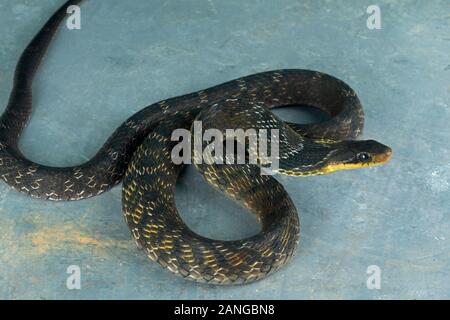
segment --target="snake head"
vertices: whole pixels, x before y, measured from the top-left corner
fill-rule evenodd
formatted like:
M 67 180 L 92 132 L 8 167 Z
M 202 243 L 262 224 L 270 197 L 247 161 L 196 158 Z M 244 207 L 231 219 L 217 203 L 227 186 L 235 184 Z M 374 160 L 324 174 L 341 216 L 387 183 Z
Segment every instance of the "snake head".
M 392 148 L 373 140 L 366 140 L 362 141 L 344 141 L 336 143 L 336 147 L 327 159 L 326 163 L 321 170 L 324 173 L 329 173 L 340 170 L 351 169 L 373 166 L 381 165 L 387 162 L 391 158 L 392 152 Z

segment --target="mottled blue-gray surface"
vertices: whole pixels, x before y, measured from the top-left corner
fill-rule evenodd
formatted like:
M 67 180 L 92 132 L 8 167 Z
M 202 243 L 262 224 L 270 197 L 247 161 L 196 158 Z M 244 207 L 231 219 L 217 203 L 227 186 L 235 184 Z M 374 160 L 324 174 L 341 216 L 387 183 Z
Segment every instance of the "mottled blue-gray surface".
M 94 199 L 69 203 L 54 203 L 29 198 L 0 183 L 0 298 L 136 298 L 143 299 L 286 298 L 375 298 L 450 298 L 450 57 L 450 7 L 448 1 L 380 1 L 382 30 L 369 30 L 366 25 L 368 1 L 220 1 L 216 0 L 164 1 L 88 1 L 82 5 L 82 30 L 61 31 L 54 43 L 34 86 L 35 113 L 20 144 L 26 155 L 43 164 L 61 166 L 78 164 L 90 158 L 119 124 L 139 109 L 159 100 L 201 89 L 248 74 L 278 68 L 306 68 L 327 72 L 348 82 L 358 93 L 366 111 L 365 137 L 378 140 L 394 148 L 394 157 L 388 165 L 371 169 L 341 172 L 326 176 L 303 178 L 279 177 L 299 209 L 302 226 L 302 238 L 297 255 L 287 267 L 263 281 L 240 287 L 217 287 L 197 284 L 175 277 L 147 259 L 136 247 L 122 218 L 120 186 Z M 201 234 L 222 239 L 235 239 L 255 233 L 258 228 L 250 215 L 207 185 L 197 173 L 189 169 L 177 188 L 177 203 L 188 225 Z M 12 83 L 13 69 L 20 53 L 37 30 L 63 0 L 0 0 L 0 105 L 5 106 Z M 71 291 L 66 288 L 66 270 L 69 265 L 79 265 L 82 273 L 82 289 Z M 381 267 L 381 290 L 369 290 L 366 286 L 368 265 Z M 304 113 L 284 110 L 284 119 L 304 121 Z

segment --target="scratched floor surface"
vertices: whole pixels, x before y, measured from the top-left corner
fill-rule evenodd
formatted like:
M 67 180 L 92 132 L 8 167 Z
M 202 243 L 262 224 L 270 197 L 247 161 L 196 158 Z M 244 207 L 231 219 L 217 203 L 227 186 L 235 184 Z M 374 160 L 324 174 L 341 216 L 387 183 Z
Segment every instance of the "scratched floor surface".
M 381 11 L 382 30 L 369 30 L 366 25 L 368 1 L 220 1 L 214 0 L 164 1 L 135 0 L 131 2 L 87 0 L 82 6 L 82 30 L 61 30 L 34 84 L 35 113 L 20 144 L 26 155 L 43 164 L 59 166 L 74 165 L 89 159 L 118 125 L 130 115 L 153 102 L 204 88 L 251 73 L 280 68 L 303 68 L 321 70 L 345 80 L 358 92 L 366 111 L 365 138 L 374 138 L 394 148 L 394 158 L 387 166 L 363 170 L 340 172 L 328 176 L 304 178 L 279 177 L 298 207 L 302 225 L 302 238 L 297 255 L 287 267 L 263 281 L 240 287 L 217 287 L 192 283 L 175 277 L 147 259 L 136 247 L 122 218 L 120 186 L 94 199 L 69 203 L 55 203 L 31 199 L 0 183 L 0 298 L 64 299 L 95 298 L 163 299 L 266 298 L 358 298 L 379 299 L 450 298 L 450 58 L 450 8 L 447 1 L 377 1 Z M 197 173 L 189 169 L 179 184 L 176 195 L 179 208 L 188 225 L 201 234 L 222 239 L 235 239 L 254 234 L 259 229 L 250 215 L 207 185 Z M 5 106 L 12 83 L 13 69 L 22 49 L 62 0 L 0 0 L 0 105 Z M 81 290 L 66 289 L 67 267 L 75 264 L 81 268 Z M 372 264 L 381 269 L 381 289 L 367 289 L 367 269 Z M 286 119 L 305 121 L 305 112 L 283 110 L 280 114 Z

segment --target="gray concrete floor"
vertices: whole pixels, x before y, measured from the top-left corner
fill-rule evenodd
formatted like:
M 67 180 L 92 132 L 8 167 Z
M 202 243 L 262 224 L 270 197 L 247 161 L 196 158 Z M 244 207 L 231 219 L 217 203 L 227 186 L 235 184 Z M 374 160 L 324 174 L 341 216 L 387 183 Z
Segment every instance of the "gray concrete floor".
M 298 207 L 302 225 L 302 238 L 297 255 L 287 267 L 263 281 L 240 287 L 218 287 L 194 284 L 175 277 L 147 259 L 135 246 L 122 218 L 120 186 L 94 199 L 69 203 L 55 203 L 31 199 L 0 183 L 0 298 L 133 298 L 144 299 L 285 298 L 356 298 L 381 299 L 450 298 L 450 144 L 450 6 L 448 1 L 376 1 L 381 9 L 382 30 L 368 30 L 366 9 L 373 1 L 219 1 L 215 0 L 161 1 L 87 1 L 82 5 L 82 30 L 65 30 L 58 35 L 35 83 L 35 112 L 21 143 L 26 155 L 42 164 L 61 166 L 78 164 L 90 158 L 118 125 L 130 115 L 153 102 L 204 88 L 251 73 L 280 68 L 305 68 L 327 72 L 348 82 L 358 93 L 366 111 L 365 138 L 373 138 L 393 147 L 395 156 L 388 165 L 371 169 L 341 172 L 326 176 L 305 178 L 279 177 Z M 178 185 L 177 203 L 188 225 L 201 234 L 224 239 L 233 239 L 252 234 L 259 229 L 245 211 L 210 188 L 197 173 L 190 169 Z M 12 74 L 20 52 L 62 0 L 0 0 L 0 105 L 5 106 L 12 84 Z M 79 265 L 82 273 L 82 289 L 70 291 L 66 287 L 66 270 L 69 265 Z M 369 290 L 366 285 L 368 265 L 377 265 L 381 270 L 381 290 Z M 284 110 L 282 114 L 285 119 L 304 121 L 306 113 Z

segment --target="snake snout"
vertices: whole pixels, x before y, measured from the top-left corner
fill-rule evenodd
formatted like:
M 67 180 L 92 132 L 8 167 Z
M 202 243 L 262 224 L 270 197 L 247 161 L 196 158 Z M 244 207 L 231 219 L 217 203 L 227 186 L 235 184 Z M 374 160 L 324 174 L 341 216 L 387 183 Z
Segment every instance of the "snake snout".
M 391 157 L 393 152 L 391 148 L 385 145 L 373 140 L 368 140 L 370 141 L 372 146 L 370 150 L 370 151 L 372 155 L 372 161 L 376 164 L 381 164 L 386 162 L 390 160 Z

